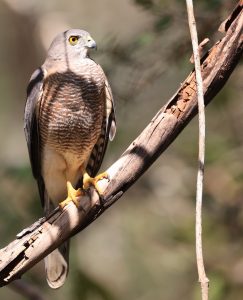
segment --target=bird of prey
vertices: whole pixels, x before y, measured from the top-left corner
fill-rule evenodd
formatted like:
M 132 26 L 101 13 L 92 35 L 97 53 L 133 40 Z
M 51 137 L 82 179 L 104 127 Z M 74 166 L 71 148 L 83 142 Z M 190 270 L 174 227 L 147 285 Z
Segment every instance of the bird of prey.
M 37 181 L 40 196 L 45 215 L 48 215 L 58 203 L 61 209 L 71 200 L 77 205 L 77 196 L 91 185 L 96 186 L 97 181 L 107 175 L 103 174 L 97 175 L 105 153 L 108 141 L 113 139 L 116 129 L 114 105 L 111 89 L 106 77 L 101 67 L 89 57 L 90 49 L 96 48 L 96 44 L 88 32 L 78 29 L 72 29 L 56 36 L 49 49 L 44 64 L 32 74 L 27 90 L 27 99 L 25 108 L 24 127 L 33 175 Z M 47 281 L 51 288 L 56 288 L 62 286 L 66 278 L 68 271 L 69 242 L 67 241 L 45 258 L 45 266 Z

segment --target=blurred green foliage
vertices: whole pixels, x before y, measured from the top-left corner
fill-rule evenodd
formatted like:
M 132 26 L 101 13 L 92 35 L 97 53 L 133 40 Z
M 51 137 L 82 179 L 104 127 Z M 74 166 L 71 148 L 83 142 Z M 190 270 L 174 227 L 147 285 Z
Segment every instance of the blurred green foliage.
M 131 142 L 175 91 L 192 67 L 189 61 L 192 52 L 188 29 L 185 2 L 180 0 L 168 0 L 100 1 L 56 0 L 39 2 L 32 0 L 0 0 L 0 35 L 1 39 L 0 56 L 0 134 L 1 140 L 0 167 L 0 234 L 2 247 L 12 240 L 18 232 L 43 215 L 35 182 L 32 176 L 23 131 L 23 113 L 25 102 L 25 91 L 31 72 L 43 62 L 46 49 L 56 33 L 71 27 L 87 29 L 97 41 L 99 51 L 93 55 L 95 60 L 103 66 L 111 84 L 116 102 L 118 123 L 118 132 L 106 155 L 103 169 L 115 161 Z M 99 219 L 72 240 L 70 273 L 65 286 L 57 291 L 50 290 L 45 281 L 43 262 L 37 265 L 22 278 L 36 285 L 47 299 L 118 300 L 189 299 L 200 299 L 200 290 L 197 280 L 194 239 L 194 217 L 198 130 L 195 118 L 170 147 L 126 194 Z M 243 212 L 242 208 L 243 182 L 243 164 L 242 160 L 243 140 L 242 63 L 237 68 L 226 85 L 207 109 L 207 127 L 205 185 L 203 217 L 203 234 L 206 269 L 210 280 L 210 300 L 241 300 L 243 293 Z M 234 3 L 225 0 L 195 1 L 196 16 L 200 39 L 209 37 L 213 43 L 221 36 L 216 29 L 233 8 Z M 7 287 L 0 289 L 0 299 L 25 299 Z

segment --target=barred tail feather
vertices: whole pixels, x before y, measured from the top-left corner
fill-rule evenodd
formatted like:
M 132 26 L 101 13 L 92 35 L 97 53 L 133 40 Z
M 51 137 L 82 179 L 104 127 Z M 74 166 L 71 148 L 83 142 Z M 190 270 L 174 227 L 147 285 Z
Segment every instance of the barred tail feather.
M 46 257 L 44 259 L 45 266 L 46 278 L 48 284 L 51 288 L 56 289 L 62 286 L 64 283 L 68 274 L 69 266 L 69 256 L 70 240 L 68 240 L 65 242 Z M 51 211 L 55 208 L 53 204 L 45 192 L 44 199 L 44 211 L 46 216 L 50 214 Z

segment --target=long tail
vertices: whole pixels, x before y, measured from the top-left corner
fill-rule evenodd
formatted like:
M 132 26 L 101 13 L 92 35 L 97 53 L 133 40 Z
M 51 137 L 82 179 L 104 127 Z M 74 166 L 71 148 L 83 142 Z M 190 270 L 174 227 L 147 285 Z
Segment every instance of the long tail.
M 56 289 L 62 286 L 64 283 L 68 274 L 69 264 L 69 248 L 70 244 L 69 240 L 64 243 L 58 248 L 56 249 L 51 253 L 44 259 L 45 264 L 46 278 L 48 284 L 51 288 Z
M 44 259 L 46 275 L 46 279 L 48 284 L 51 288 L 56 289 L 62 286 L 64 283 L 68 274 L 69 266 L 69 256 L 70 240 L 68 240 L 52 252 L 46 257 Z M 53 204 L 49 199 L 45 199 L 44 203 L 44 207 L 45 215 L 47 215 L 54 209 L 54 205 Z

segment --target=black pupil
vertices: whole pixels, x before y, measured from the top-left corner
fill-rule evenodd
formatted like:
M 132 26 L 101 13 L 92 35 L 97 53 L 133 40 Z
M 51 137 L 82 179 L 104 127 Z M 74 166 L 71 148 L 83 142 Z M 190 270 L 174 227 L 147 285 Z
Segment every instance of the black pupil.
M 75 42 L 76 41 L 76 37 L 72 37 L 72 42 Z

